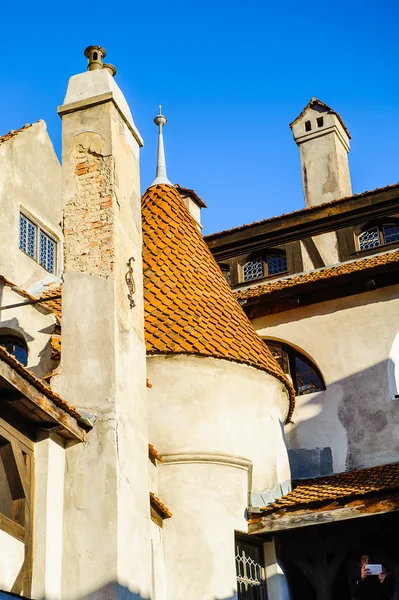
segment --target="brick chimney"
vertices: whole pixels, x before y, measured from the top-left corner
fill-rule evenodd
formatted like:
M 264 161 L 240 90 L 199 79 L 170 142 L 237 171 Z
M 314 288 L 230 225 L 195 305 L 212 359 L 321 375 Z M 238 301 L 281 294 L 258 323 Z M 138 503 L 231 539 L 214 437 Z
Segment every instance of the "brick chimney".
M 306 206 L 317 205 L 343 197 L 352 195 L 348 158 L 350 134 L 340 116 L 328 106 L 316 98 L 312 98 L 302 112 L 290 125 L 295 141 L 299 147 L 303 186 Z
M 92 45 L 84 52 L 88 59 L 88 70 L 70 78 L 64 104 L 57 110 L 62 119 L 62 134 L 64 230 L 64 282 L 62 288 L 62 355 L 60 373 L 53 385 L 65 399 L 89 415 L 96 422 L 85 444 L 67 448 L 66 468 L 70 476 L 66 478 L 63 562 L 63 587 L 68 598 L 118 598 L 122 586 L 147 599 L 151 589 L 148 481 L 148 449 L 146 403 L 146 367 L 143 302 L 141 208 L 139 165 L 139 149 L 143 144 L 127 103 L 114 78 L 116 68 L 103 64 L 105 49 Z

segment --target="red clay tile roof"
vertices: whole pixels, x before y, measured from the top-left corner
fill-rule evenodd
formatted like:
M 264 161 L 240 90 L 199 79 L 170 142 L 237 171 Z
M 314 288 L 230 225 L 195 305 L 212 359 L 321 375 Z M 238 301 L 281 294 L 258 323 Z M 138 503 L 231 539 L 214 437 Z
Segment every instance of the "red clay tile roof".
M 57 285 L 50 288 L 39 295 L 39 298 L 54 298 L 54 300 L 44 302 L 41 306 L 46 306 L 56 315 L 59 320 L 61 320 L 62 310 L 62 299 L 56 297 L 61 295 L 61 285 Z
M 150 493 L 150 502 L 161 514 L 163 518 L 168 518 L 172 517 L 172 513 L 171 512 L 166 506 L 166 505 L 161 502 L 159 498 L 155 496 L 151 491 Z
M 294 215 L 299 216 L 302 214 L 307 215 L 324 208 L 332 207 L 342 202 L 348 201 L 357 198 L 361 198 L 368 195 L 394 189 L 399 189 L 399 183 L 393 184 L 372 190 L 368 190 L 351 196 L 337 199 L 317 205 L 306 207 L 287 213 L 282 213 L 282 214 L 239 226 L 233 228 L 210 234 L 204 237 L 205 241 L 212 240 L 215 238 L 237 232 L 273 221 L 278 221 Z
M 6 134 L 2 136 L 0 136 L 0 144 L 7 141 L 11 139 L 20 133 L 24 131 L 32 126 L 32 124 L 26 124 L 21 128 L 16 130 L 12 130 Z
M 68 414 L 77 419 L 81 418 L 82 415 L 73 407 L 72 407 L 48 386 L 39 379 L 3 348 L 0 345 L 0 359 L 5 362 L 27 381 L 48 398 L 59 408 L 63 410 Z
M 330 107 L 323 102 L 319 100 L 315 97 L 312 97 L 309 102 L 304 108 L 300 114 L 290 123 L 291 130 L 293 126 L 300 118 L 302 118 L 309 108 L 311 108 L 314 104 L 318 104 L 324 108 L 325 108 L 327 112 L 336 116 L 350 139 L 352 138 L 344 122 L 339 114 Z
M 289 418 L 293 411 L 295 395 L 292 385 L 254 329 L 233 295 L 230 288 L 196 226 L 178 191 L 172 185 L 158 185 L 150 187 L 142 198 L 144 293 L 145 307 L 145 334 L 148 354 L 163 354 L 174 353 L 193 354 L 229 360 L 249 365 L 267 372 L 280 380 L 288 390 L 290 398 Z
M 322 280 L 333 279 L 337 277 L 350 274 L 364 270 L 376 268 L 385 265 L 393 264 L 399 262 L 399 249 L 369 257 L 346 262 L 341 264 L 329 267 L 324 267 L 310 272 L 289 276 L 284 278 L 263 283 L 253 287 L 238 290 L 233 293 L 238 300 L 246 300 L 267 295 L 274 292 L 296 287 L 305 284 Z
M 345 472 L 333 475 L 300 482 L 294 490 L 267 506 L 262 508 L 262 511 L 269 512 L 282 509 L 293 510 L 300 506 L 318 502 L 332 501 L 352 496 L 361 496 L 375 492 L 386 491 L 399 487 L 399 462 L 386 465 Z

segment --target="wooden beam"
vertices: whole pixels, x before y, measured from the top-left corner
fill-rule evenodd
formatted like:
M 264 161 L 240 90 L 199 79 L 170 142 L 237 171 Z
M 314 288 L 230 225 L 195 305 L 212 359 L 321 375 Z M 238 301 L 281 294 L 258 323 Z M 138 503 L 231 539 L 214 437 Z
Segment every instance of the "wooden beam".
M 11 442 L 0 448 L 0 455 L 4 468 L 7 480 L 10 490 L 13 501 L 14 500 L 25 498 L 26 495 L 23 483 L 22 483 Z
M 301 240 L 303 243 L 308 253 L 313 265 L 315 269 L 324 267 L 326 266 L 324 261 L 312 237 L 308 237 Z
M 1 435 L 11 442 L 15 438 L 21 446 L 21 448 L 24 452 L 28 454 L 33 455 L 34 451 L 34 443 L 21 433 L 15 428 L 5 421 L 4 419 L 0 418 L 0 435 Z
M 85 432 L 77 423 L 76 419 L 71 416 L 63 410 L 59 408 L 48 398 L 42 393 L 37 390 L 33 385 L 28 382 L 10 366 L 0 359 L 0 376 L 17 389 L 30 401 L 33 409 L 39 409 L 43 415 L 51 419 L 60 426 L 58 432 L 61 436 L 71 438 L 77 441 L 83 441 L 85 438 Z
M 4 515 L 0 513 L 0 530 L 1 530 L 22 542 L 25 542 L 25 528 L 10 519 Z
M 367 499 L 354 501 L 351 505 L 332 507 L 324 509 L 317 508 L 313 509 L 309 508 L 290 512 L 278 512 L 262 517 L 253 519 L 249 524 L 249 533 L 257 535 L 264 534 L 268 534 L 280 531 L 347 520 L 398 511 L 399 509 L 399 492 L 379 499 Z

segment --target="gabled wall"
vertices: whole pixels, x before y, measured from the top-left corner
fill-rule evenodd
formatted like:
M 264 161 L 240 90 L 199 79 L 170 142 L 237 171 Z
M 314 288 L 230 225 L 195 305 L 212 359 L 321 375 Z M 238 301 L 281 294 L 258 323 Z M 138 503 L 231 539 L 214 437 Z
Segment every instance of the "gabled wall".
M 19 249 L 19 214 L 21 210 L 39 225 L 59 243 L 62 239 L 61 224 L 61 168 L 50 139 L 44 121 L 39 121 L 0 144 L 0 220 L 1 224 L 0 253 L 1 274 L 19 286 L 25 289 L 50 274 L 41 265 Z M 58 243 L 57 274 L 62 272 L 62 257 L 61 244 Z

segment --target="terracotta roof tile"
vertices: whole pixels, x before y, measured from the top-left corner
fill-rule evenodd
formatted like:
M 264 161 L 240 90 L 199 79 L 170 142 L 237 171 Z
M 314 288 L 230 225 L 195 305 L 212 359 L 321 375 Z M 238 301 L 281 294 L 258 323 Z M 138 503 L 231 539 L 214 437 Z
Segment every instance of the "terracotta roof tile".
M 197 228 L 182 199 L 174 187 L 169 185 L 158 185 L 150 188 L 145 194 L 142 201 L 145 325 L 147 353 L 152 354 L 182 353 L 209 356 L 246 364 L 265 371 L 277 378 L 286 386 L 290 396 L 290 417 L 294 406 L 295 394 L 291 384 L 265 345 L 255 331 L 241 308 L 234 298 L 231 290 Z M 163 244 L 172 250 L 169 254 L 161 250 Z
M 42 298 L 54 298 L 54 300 L 46 301 L 48 302 L 43 303 L 43 306 L 47 306 L 57 317 L 61 321 L 62 307 L 62 299 L 56 297 L 61 295 L 61 285 L 57 285 L 50 288 L 42 293 L 37 297 Z
M 399 487 L 399 462 L 385 465 L 358 470 L 345 472 L 325 477 L 308 480 L 298 483 L 294 490 L 262 509 L 262 511 L 269 512 L 284 509 L 293 510 L 304 504 L 336 500 L 352 496 L 361 496 L 375 492 L 386 491 Z
M 155 496 L 151 491 L 150 493 L 150 502 L 161 514 L 163 518 L 168 518 L 172 517 L 172 515 L 171 511 L 167 508 L 165 504 L 163 504 L 159 498 Z
M 12 130 L 10 131 L 6 134 L 2 136 L 0 136 L 0 144 L 1 144 L 13 138 L 20 133 L 28 129 L 33 125 L 31 124 L 26 124 L 21 128 L 16 130 Z
M 73 407 L 71 406 L 65 401 L 47 385 L 43 383 L 43 381 L 39 379 L 10 354 L 2 347 L 0 345 L 0 359 L 7 363 L 11 367 L 27 381 L 48 398 L 59 408 L 63 410 L 68 414 L 77 419 L 81 418 L 82 415 Z
M 305 284 L 318 281 L 332 279 L 341 276 L 350 274 L 364 270 L 376 268 L 385 265 L 393 264 L 399 262 L 399 250 L 392 251 L 383 253 L 369 257 L 350 261 L 329 267 L 324 267 L 310 272 L 294 275 L 264 283 L 248 288 L 237 290 L 233 293 L 238 300 L 246 300 L 266 295 L 278 291 L 296 287 Z

